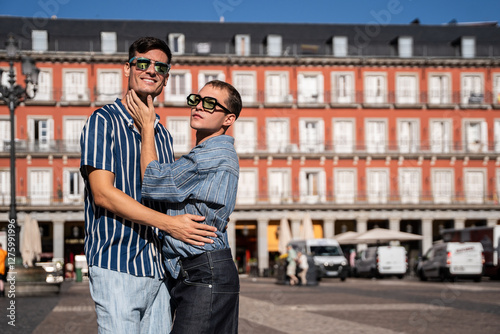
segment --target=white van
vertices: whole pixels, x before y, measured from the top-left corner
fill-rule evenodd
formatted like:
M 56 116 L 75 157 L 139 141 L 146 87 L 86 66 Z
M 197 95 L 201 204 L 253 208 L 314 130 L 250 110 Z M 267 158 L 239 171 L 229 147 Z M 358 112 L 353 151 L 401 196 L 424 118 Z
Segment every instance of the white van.
M 403 278 L 407 271 L 408 267 L 406 249 L 401 246 L 373 246 L 361 251 L 359 255 L 356 258 L 355 263 L 355 267 L 353 270 L 355 276 L 372 277 L 397 276 L 399 278 Z
M 318 270 L 318 278 L 327 277 L 335 277 L 339 278 L 344 282 L 349 272 L 348 260 L 345 257 L 339 244 L 335 239 L 310 239 L 308 240 L 295 240 L 288 243 L 295 249 L 309 256 L 312 256 L 314 263 Z
M 482 244 L 478 242 L 448 242 L 446 243 L 435 243 L 420 260 L 417 265 L 417 273 L 422 281 L 432 278 L 438 278 L 443 281 L 447 279 L 468 278 L 473 280 L 479 282 L 483 273 L 484 256 Z

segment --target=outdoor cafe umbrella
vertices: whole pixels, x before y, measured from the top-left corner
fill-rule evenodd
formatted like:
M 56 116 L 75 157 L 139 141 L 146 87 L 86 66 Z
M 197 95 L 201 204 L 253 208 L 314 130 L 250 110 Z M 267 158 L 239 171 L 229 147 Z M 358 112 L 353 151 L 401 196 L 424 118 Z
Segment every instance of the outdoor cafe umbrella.
M 27 214 L 23 226 L 22 233 L 22 237 L 20 249 L 22 257 L 23 263 L 26 266 L 32 267 L 34 258 L 38 261 L 40 260 L 40 255 L 42 250 L 41 243 L 41 239 L 40 232 L 37 220 L 31 218 L 31 215 Z
M 333 236 L 335 237 L 333 238 L 339 242 L 339 244 L 345 245 L 352 244 L 356 244 L 357 242 L 355 239 L 360 233 L 352 231 L 346 231 L 348 232 L 341 233 L 337 235 Z
M 309 214 L 307 212 L 304 216 L 302 223 L 301 235 L 301 239 L 308 240 L 313 239 L 315 238 L 314 234 L 314 230 L 312 220 Z
M 291 236 L 291 232 L 289 224 L 287 218 L 283 217 L 280 222 L 279 231 L 279 240 L 278 249 L 281 255 L 287 253 L 287 244 L 291 241 L 292 237 Z
M 356 244 L 363 244 L 384 243 L 392 241 L 406 241 L 421 240 L 422 236 L 420 235 L 404 232 L 394 230 L 379 228 L 375 228 L 360 234 L 353 239 Z

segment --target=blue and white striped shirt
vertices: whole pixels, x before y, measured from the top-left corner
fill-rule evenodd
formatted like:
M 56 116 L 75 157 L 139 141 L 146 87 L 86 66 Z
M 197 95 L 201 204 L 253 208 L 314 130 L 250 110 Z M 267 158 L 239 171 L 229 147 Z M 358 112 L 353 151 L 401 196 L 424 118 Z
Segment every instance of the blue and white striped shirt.
M 115 174 L 114 186 L 139 202 L 142 200 L 141 191 L 141 175 L 140 162 L 141 136 L 133 124 L 133 120 L 118 98 L 113 104 L 108 104 L 97 110 L 90 116 L 82 132 L 81 142 L 81 173 L 85 182 L 85 254 L 89 266 L 96 266 L 137 276 L 147 276 L 152 277 L 156 274 L 163 279 L 165 272 L 159 236 L 159 229 L 132 222 L 102 208 L 95 205 L 85 166 L 89 166 L 109 171 Z M 157 115 L 155 141 L 159 159 L 163 163 L 173 163 L 172 138 L 168 131 L 159 123 Z M 166 212 L 166 207 L 161 203 L 153 203 L 149 200 L 142 203 L 160 212 Z
M 190 153 L 180 158 L 172 164 L 162 164 L 157 161 L 151 162 L 147 167 L 143 181 L 142 193 L 144 198 L 161 201 L 168 205 L 167 215 L 178 215 L 188 213 L 207 217 L 204 223 L 217 227 L 217 237 L 213 239 L 215 243 L 202 246 L 190 245 L 176 239 L 165 233 L 163 245 L 163 253 L 166 258 L 166 266 L 172 277 L 177 278 L 180 270 L 179 257 L 184 258 L 210 251 L 229 248 L 226 230 L 228 219 L 235 206 L 239 173 L 238 157 L 234 148 L 234 138 L 226 135 L 221 135 L 216 137 L 210 138 L 193 148 Z

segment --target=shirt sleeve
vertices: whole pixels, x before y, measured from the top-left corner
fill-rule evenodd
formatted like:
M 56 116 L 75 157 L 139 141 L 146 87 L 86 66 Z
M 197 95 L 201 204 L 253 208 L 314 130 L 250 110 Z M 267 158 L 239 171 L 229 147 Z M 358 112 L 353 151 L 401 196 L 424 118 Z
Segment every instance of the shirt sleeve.
M 90 166 L 99 169 L 107 170 L 111 172 L 115 173 L 113 147 L 114 149 L 113 130 L 108 121 L 100 114 L 96 112 L 90 116 L 82 131 L 80 143 L 81 145 L 81 167 L 86 166 Z
M 142 187 L 142 194 L 143 198 L 174 203 L 179 203 L 183 202 L 196 194 L 199 181 L 198 165 L 196 161 L 196 156 L 193 152 L 188 155 L 183 156 L 171 164 L 167 163 L 161 164 L 157 161 L 152 161 L 148 166 L 145 172 Z

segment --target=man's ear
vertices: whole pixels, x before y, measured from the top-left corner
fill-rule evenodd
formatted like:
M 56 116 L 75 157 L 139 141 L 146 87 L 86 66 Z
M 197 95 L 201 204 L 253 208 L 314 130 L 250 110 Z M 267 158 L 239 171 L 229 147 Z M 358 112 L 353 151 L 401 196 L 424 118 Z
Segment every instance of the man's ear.
M 124 67 L 124 71 L 125 77 L 129 77 L 130 76 L 130 72 L 131 68 L 130 69 L 130 65 L 127 61 L 127 63 L 125 63 Z
M 232 125 L 236 120 L 236 115 L 234 114 L 229 114 L 227 115 L 226 115 L 224 120 L 223 125 L 228 127 Z

